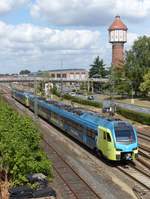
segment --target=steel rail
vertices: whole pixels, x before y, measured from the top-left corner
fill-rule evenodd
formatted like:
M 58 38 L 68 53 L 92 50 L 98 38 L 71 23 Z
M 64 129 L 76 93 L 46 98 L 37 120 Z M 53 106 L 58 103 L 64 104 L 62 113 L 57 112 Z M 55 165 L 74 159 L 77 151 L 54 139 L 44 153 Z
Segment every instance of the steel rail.
M 149 153 L 150 153 L 150 147 L 146 146 L 147 145 L 140 144 L 139 148 Z
M 139 134 L 138 135 L 139 138 L 147 141 L 150 142 L 150 137 L 145 135 Z
M 149 176 L 148 176 L 139 169 L 138 169 L 135 167 L 129 166 L 131 167 L 125 168 L 124 168 L 121 166 L 117 166 L 118 171 L 119 170 L 128 176 L 135 181 L 140 184 L 144 187 L 149 191 L 150 191 L 150 179 Z M 142 180 L 142 178 L 146 178 L 146 183 L 143 183 Z M 138 174 L 142 175 L 144 175 L 140 178 L 138 178 Z M 136 175 L 133 175 L 133 171 L 134 172 Z M 149 184 L 146 184 L 148 183 L 149 181 Z M 131 169 L 132 171 L 130 171 Z M 138 170 L 138 173 L 137 172 Z
M 141 157 L 138 157 L 138 161 L 147 168 L 150 169 L 150 165 L 148 161 L 147 161 Z
M 58 152 L 53 146 L 48 143 L 46 139 L 42 138 L 43 140 L 49 148 L 51 148 L 57 155 L 69 168 L 69 170 L 70 168 L 72 172 L 75 173 L 76 177 L 77 175 L 78 177 L 88 188 L 98 199 L 102 199 L 101 198 L 91 187 L 83 178 L 79 175 L 67 161 L 62 158 L 62 157 Z M 81 199 L 82 198 L 78 197 L 77 193 L 75 193 L 75 192 L 71 187 L 69 184 L 61 174 L 55 166 L 54 167 L 55 169 L 58 174 L 64 182 L 72 192 L 77 199 Z
M 92 188 L 77 172 L 73 169 L 71 165 L 67 163 L 57 151 L 48 143 L 46 139 L 42 138 L 43 140 L 49 148 L 51 148 L 57 155 L 69 168 L 82 182 L 83 183 L 86 185 L 90 192 L 92 192 L 93 195 L 95 195 L 91 198 L 93 199 L 94 196 L 95 199 L 98 198 L 96 199 L 101 199 L 101 198 Z M 61 174 L 59 170 L 54 166 L 56 165 L 53 165 L 53 166 L 55 170 L 58 175 L 66 185 L 71 192 L 74 196 L 74 198 L 79 199 L 80 199 L 82 198 L 78 196 L 79 194 L 80 193 L 76 193 L 71 186 Z M 18 106 L 14 104 L 13 103 L 13 107 L 15 105 L 17 109 L 18 109 L 22 112 L 25 112 L 19 107 L 21 106 Z M 85 190 L 82 190 L 83 194 Z M 81 191 L 80 194 L 82 195 Z M 87 192 L 89 191 L 87 190 L 86 190 Z M 89 194 L 88 192 L 87 194 Z

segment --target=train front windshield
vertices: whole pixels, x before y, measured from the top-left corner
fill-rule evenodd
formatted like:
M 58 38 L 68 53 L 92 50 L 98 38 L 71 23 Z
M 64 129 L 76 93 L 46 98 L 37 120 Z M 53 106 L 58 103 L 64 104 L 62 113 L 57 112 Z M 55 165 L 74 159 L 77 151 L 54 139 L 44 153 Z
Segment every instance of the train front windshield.
M 135 134 L 132 126 L 130 125 L 124 125 L 120 126 L 121 125 L 115 127 L 115 132 L 116 142 L 124 144 L 128 144 L 136 142 Z

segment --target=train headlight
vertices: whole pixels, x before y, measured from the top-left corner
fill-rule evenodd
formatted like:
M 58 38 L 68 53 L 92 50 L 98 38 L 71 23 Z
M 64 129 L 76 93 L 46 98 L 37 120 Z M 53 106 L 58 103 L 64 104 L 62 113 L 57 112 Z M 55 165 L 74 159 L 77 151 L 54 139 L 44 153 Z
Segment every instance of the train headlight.
M 117 150 L 116 151 L 116 155 L 120 155 L 121 153 L 121 151 Z
M 137 154 L 138 154 L 138 149 L 134 150 L 134 153 Z
M 121 156 L 121 151 L 117 149 L 116 152 L 116 160 L 120 160 Z
M 138 148 L 136 147 L 137 148 L 133 148 L 133 150 L 134 154 L 138 154 Z

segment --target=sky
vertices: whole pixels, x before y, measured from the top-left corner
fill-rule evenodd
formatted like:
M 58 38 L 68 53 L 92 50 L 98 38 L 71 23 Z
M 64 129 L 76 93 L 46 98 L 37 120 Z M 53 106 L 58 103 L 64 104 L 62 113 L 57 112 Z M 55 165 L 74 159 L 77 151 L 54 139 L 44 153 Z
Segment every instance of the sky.
M 136 39 L 140 36 L 146 35 L 150 37 L 150 0 L 69 0 L 0 0 L 0 73 L 19 73 L 21 70 L 28 69 L 33 72 L 35 71 L 42 70 L 74 68 L 83 68 L 88 69 L 97 55 L 98 56 L 105 61 L 104 62 L 108 68 L 111 63 L 111 45 L 108 41 L 108 28 L 113 21 L 116 15 L 120 15 L 121 19 L 128 26 L 128 41 L 125 45 L 125 50 L 129 50 Z

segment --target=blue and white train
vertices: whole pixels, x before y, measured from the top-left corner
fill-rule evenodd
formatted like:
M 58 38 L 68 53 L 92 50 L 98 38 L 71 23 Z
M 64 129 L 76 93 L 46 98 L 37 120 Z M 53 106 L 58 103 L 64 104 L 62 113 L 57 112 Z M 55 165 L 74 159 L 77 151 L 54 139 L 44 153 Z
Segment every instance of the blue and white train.
M 29 108 L 33 111 L 34 109 L 35 99 L 37 104 L 37 114 L 41 117 L 45 119 L 76 139 L 90 148 L 102 154 L 108 159 L 116 161 L 125 160 L 135 160 L 138 155 L 138 146 L 137 133 L 135 128 L 129 123 L 125 121 L 110 119 L 99 115 L 93 112 L 88 111 L 81 108 L 76 108 L 53 100 L 47 101 L 30 93 L 16 90 L 12 90 L 12 95 L 15 99 L 23 104 Z

